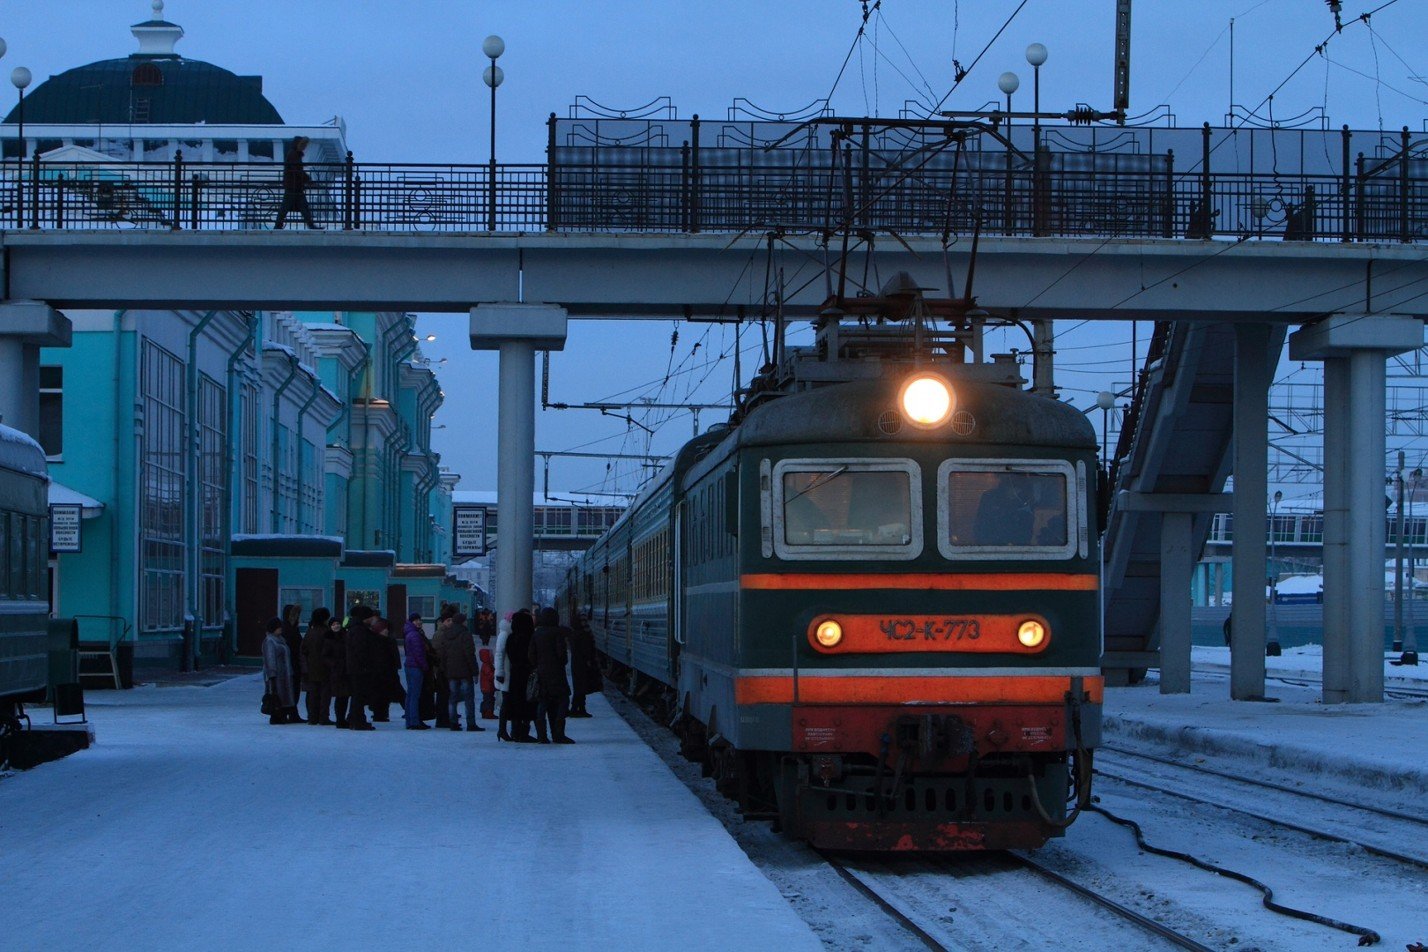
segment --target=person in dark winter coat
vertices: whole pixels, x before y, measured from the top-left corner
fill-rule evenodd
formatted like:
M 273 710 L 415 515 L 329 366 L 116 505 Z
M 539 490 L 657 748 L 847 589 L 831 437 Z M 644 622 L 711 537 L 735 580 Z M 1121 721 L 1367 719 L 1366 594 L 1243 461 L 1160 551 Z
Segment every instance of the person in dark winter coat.
M 600 668 L 593 634 L 587 618 L 583 615 L 578 618 L 570 639 L 572 690 L 572 699 L 569 714 L 572 718 L 591 718 L 586 708 L 586 695 L 601 692 L 603 679 Z
M 459 613 L 442 620 L 434 644 L 437 653 L 441 660 L 441 668 L 449 683 L 448 718 L 450 729 L 460 731 L 461 727 L 457 707 L 465 701 L 467 731 L 478 732 L 485 730 L 476 723 L 475 678 L 477 671 L 477 659 L 474 638 L 465 625 L 465 617 Z
M 406 684 L 405 721 L 407 730 L 425 730 L 430 728 L 420 717 L 420 701 L 424 679 L 430 668 L 427 656 L 427 644 L 424 632 L 420 629 L 421 615 L 414 612 L 409 617 L 404 627 L 405 667 Z
M 322 648 L 323 658 L 329 678 L 329 687 L 333 701 L 333 722 L 338 729 L 346 729 L 348 725 L 348 706 L 352 691 L 347 666 L 347 632 L 338 616 L 329 620 Z
M 295 604 L 290 604 L 283 607 L 281 616 L 282 628 L 281 635 L 288 647 L 292 669 L 293 694 L 295 698 L 300 695 L 303 670 L 303 659 L 301 647 L 302 637 L 300 626 L 301 607 Z
M 301 723 L 297 711 L 297 693 L 293 690 L 292 671 L 292 656 L 282 635 L 283 629 L 283 619 L 275 618 L 267 623 L 266 634 L 262 647 L 263 673 L 266 693 L 272 695 L 274 706 L 270 715 L 270 724 Z
M 552 607 L 540 611 L 540 624 L 533 633 L 530 649 L 530 659 L 536 673 L 538 683 L 536 721 L 537 742 L 568 744 L 575 742 L 565 735 L 566 716 L 570 695 L 570 686 L 566 676 L 570 629 L 560 624 L 558 614 Z
M 375 730 L 367 720 L 364 708 L 380 696 L 382 688 L 382 674 L 384 655 L 380 637 L 369 626 L 368 622 L 373 617 L 371 609 L 360 605 L 353 607 L 347 635 L 347 671 L 351 684 L 352 694 L 348 725 L 351 730 Z
M 331 613 L 326 608 L 317 608 L 312 614 L 307 631 L 302 642 L 302 650 L 304 674 L 304 685 L 307 691 L 307 723 L 314 725 L 332 725 L 329 713 L 331 698 L 330 674 L 324 652 L 324 648 L 327 638 L 327 628 Z
M 401 679 L 402 660 L 401 647 L 387 620 L 374 615 L 369 621 L 372 630 L 378 635 L 383 659 L 381 670 L 382 687 L 377 697 L 369 702 L 373 721 L 384 723 L 390 721 L 390 705 L 395 704 L 404 705 L 406 692 Z
M 530 648 L 534 627 L 533 619 L 528 611 L 523 609 L 514 613 L 511 619 L 511 631 L 507 639 L 504 654 L 504 672 L 506 677 L 503 691 L 502 718 L 510 719 L 510 740 L 517 742 L 531 742 L 535 739 L 530 734 L 530 726 L 535 714 L 534 703 L 528 696 L 528 684 L 533 668 L 530 658 Z
M 305 191 L 312 177 L 304 170 L 304 153 L 310 141 L 308 137 L 296 136 L 285 153 L 282 173 L 283 199 L 274 227 L 275 231 L 283 229 L 288 215 L 293 212 L 300 213 L 308 229 L 323 230 L 315 222 Z

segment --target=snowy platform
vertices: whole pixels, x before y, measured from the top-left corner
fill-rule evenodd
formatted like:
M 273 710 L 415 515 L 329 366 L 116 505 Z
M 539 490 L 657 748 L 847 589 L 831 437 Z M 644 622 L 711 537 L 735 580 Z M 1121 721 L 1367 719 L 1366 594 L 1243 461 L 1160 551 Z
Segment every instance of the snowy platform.
M 1129 743 L 1202 755 L 1209 758 L 1235 758 L 1266 770 L 1286 771 L 1385 795 L 1401 802 L 1423 802 L 1428 796 L 1428 767 L 1422 752 L 1428 749 L 1428 699 L 1408 695 L 1428 688 L 1428 665 L 1414 668 L 1385 666 L 1389 695 L 1398 687 L 1405 693 L 1379 704 L 1324 705 L 1320 701 L 1320 646 L 1305 646 L 1268 659 L 1267 694 L 1279 703 L 1230 702 L 1228 648 L 1194 648 L 1194 679 L 1190 695 L 1160 695 L 1153 670 L 1148 682 L 1137 687 L 1107 689 L 1105 707 L 1105 740 L 1110 744 Z
M 251 675 L 210 687 L 145 688 L 90 697 L 89 712 L 97 727 L 97 746 L 56 763 L 0 778 L 0 910 L 4 910 L 0 947 L 16 952 L 46 949 L 409 949 L 423 947 L 498 949 L 820 949 L 817 938 L 704 807 L 600 697 L 590 698 L 593 719 L 570 721 L 571 747 L 497 744 L 494 733 L 406 732 L 398 721 L 364 734 L 304 725 L 270 726 L 258 712 L 260 681 Z

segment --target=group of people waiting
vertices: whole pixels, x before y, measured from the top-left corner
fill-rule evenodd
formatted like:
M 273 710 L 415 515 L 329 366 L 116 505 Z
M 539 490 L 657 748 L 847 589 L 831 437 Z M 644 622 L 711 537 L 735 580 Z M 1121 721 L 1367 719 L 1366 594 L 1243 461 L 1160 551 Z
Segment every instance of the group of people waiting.
M 427 637 L 419 612 L 408 616 L 399 643 L 389 623 L 366 605 L 354 605 L 345 622 L 323 607 L 313 610 L 304 635 L 300 628 L 301 607 L 291 604 L 267 623 L 262 650 L 265 691 L 262 708 L 272 724 L 301 723 L 298 699 L 306 691 L 306 723 L 355 730 L 374 730 L 373 722 L 390 721 L 390 705 L 401 703 L 407 730 L 438 728 L 461 731 L 460 707 L 465 707 L 465 730 L 479 733 L 476 690 L 481 689 L 480 719 L 496 719 L 499 700 L 498 741 L 574 744 L 565 732 L 566 717 L 589 717 L 585 697 L 600 690 L 602 679 L 591 629 L 582 617 L 574 630 L 561 624 L 554 608 L 523 610 L 508 614 L 496 627 L 492 612 L 478 612 L 471 621 L 453 605 L 442 606 L 434 637 Z

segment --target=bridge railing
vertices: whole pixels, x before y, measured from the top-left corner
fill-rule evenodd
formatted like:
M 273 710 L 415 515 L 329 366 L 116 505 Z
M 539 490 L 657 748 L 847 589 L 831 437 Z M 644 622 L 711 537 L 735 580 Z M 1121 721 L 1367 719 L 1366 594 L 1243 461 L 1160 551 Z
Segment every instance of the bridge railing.
M 384 232 L 743 232 L 832 233 L 844 227 L 926 236 L 970 234 L 979 222 L 983 234 L 1014 236 L 1201 238 L 1214 236 L 1337 241 L 1418 241 L 1428 233 L 1428 159 L 1395 157 L 1337 174 L 1176 171 L 1175 155 L 1095 156 L 1043 151 L 1039 155 L 978 153 L 950 167 L 903 165 L 852 171 L 809 163 L 763 168 L 639 162 L 495 166 L 490 165 L 309 163 L 305 195 L 318 224 L 324 228 Z M 66 230 L 121 228 L 223 231 L 272 229 L 285 200 L 280 163 L 189 163 L 180 156 L 169 162 L 51 162 L 40 158 L 0 164 L 0 228 Z

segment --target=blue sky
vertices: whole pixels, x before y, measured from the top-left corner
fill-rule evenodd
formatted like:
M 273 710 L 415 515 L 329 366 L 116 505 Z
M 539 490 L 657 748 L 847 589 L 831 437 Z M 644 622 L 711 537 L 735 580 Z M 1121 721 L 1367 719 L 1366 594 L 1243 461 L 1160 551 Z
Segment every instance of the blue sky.
M 358 161 L 482 162 L 487 158 L 488 98 L 480 79 L 482 38 L 496 32 L 507 42 L 498 116 L 500 161 L 543 162 L 546 115 L 565 112 L 578 94 L 620 108 L 668 95 L 681 114 L 722 115 L 736 96 L 774 110 L 792 110 L 832 92 L 839 113 L 894 115 L 905 99 L 940 97 L 950 90 L 954 58 L 969 67 L 1020 0 L 884 0 L 855 46 L 862 6 L 855 0 L 748 0 L 637 2 L 633 0 L 413 0 L 407 3 L 330 0 L 169 0 L 164 15 L 187 30 L 178 51 L 265 80 L 265 92 L 288 122 L 315 123 L 342 115 Z M 1309 58 L 1274 97 L 1277 117 L 1325 107 L 1334 125 L 1424 131 L 1428 107 L 1428 12 L 1421 0 L 1399 0 L 1375 13 L 1367 26 L 1353 18 L 1384 3 L 1343 0 L 1345 27 L 1317 56 L 1312 51 L 1334 28 L 1323 0 L 1140 0 L 1133 16 L 1132 111 L 1168 103 L 1181 125 L 1222 121 L 1230 100 L 1230 18 L 1234 18 L 1234 99 L 1244 106 L 1256 106 Z M 601 399 L 626 390 L 665 401 L 686 396 L 711 403 L 725 399 L 732 381 L 733 328 L 682 324 L 672 351 L 670 322 L 638 324 L 576 323 L 565 352 L 552 356 L 552 398 L 571 402 Z M 1042 107 L 1062 110 L 1080 102 L 1109 107 L 1113 0 L 1028 0 L 943 108 L 973 109 L 996 97 L 996 76 L 1010 68 L 1023 78 L 1016 104 L 1030 107 L 1031 72 L 1022 53 L 1033 40 L 1046 44 L 1051 56 L 1042 70 Z M 10 49 L 0 66 L 29 66 L 37 80 L 93 60 L 126 55 L 136 48 L 127 26 L 149 16 L 148 0 L 51 0 L 4 4 L 0 30 Z M 467 349 L 464 317 L 430 316 L 422 321 L 447 394 L 434 444 L 469 489 L 493 488 L 495 480 L 495 356 Z M 689 416 L 640 416 L 657 435 L 588 413 L 547 411 L 537 416 L 539 448 L 669 452 L 691 433 Z M 1125 325 L 1089 325 L 1062 339 L 1058 378 L 1076 405 L 1089 405 L 1091 393 L 1129 380 L 1131 328 Z M 573 460 L 553 465 L 551 489 L 632 489 L 637 466 Z

